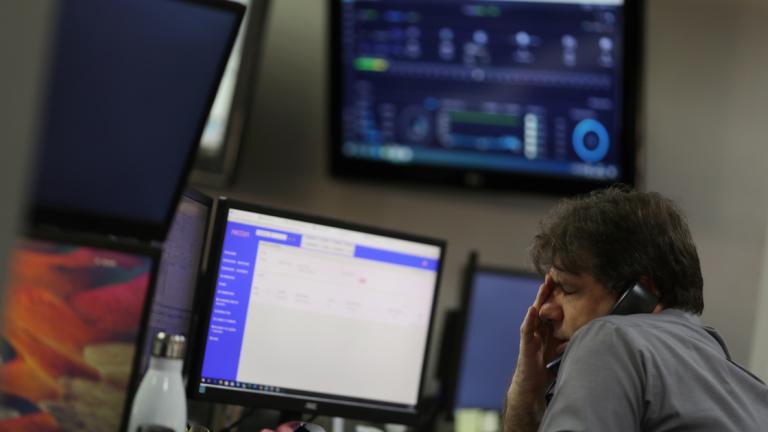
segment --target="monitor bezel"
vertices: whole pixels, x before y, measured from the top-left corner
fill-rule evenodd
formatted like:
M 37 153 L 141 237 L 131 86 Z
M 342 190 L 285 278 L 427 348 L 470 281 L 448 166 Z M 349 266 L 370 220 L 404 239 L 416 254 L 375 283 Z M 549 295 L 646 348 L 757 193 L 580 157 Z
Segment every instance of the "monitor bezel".
M 142 310 L 138 332 L 134 344 L 135 348 L 133 358 L 131 362 L 131 374 L 128 382 L 119 430 L 124 432 L 127 428 L 133 400 L 141 378 L 140 366 L 144 351 L 144 342 L 147 336 L 147 330 L 151 308 L 155 294 L 156 282 L 161 254 L 161 249 L 153 245 L 136 243 L 93 234 L 40 227 L 29 227 L 19 235 L 19 240 L 24 239 L 66 243 L 79 246 L 96 248 L 147 257 L 151 263 L 149 283 Z
M 225 132 L 218 151 L 210 153 L 198 149 L 190 177 L 190 181 L 196 184 L 216 186 L 223 186 L 233 183 L 240 158 L 238 158 L 242 142 L 248 130 L 249 116 L 253 107 L 253 91 L 256 87 L 264 50 L 267 20 L 273 3 L 269 0 L 251 0 L 248 4 L 246 13 L 241 23 L 240 32 L 245 27 L 240 55 L 240 65 L 236 75 L 235 90 L 229 105 L 230 111 L 226 121 Z M 219 84 L 216 94 L 218 95 Z
M 451 375 L 453 379 L 450 395 L 448 396 L 449 404 L 449 417 L 452 417 L 455 410 L 464 408 L 456 406 L 460 384 L 460 375 L 462 370 L 464 359 L 464 348 L 466 343 L 467 333 L 467 324 L 469 321 L 469 315 L 474 287 L 475 278 L 478 273 L 483 273 L 496 274 L 508 276 L 529 278 L 534 279 L 542 279 L 543 284 L 543 277 L 537 273 L 532 271 L 517 268 L 496 266 L 487 266 L 479 264 L 479 256 L 477 252 L 473 251 L 470 255 L 465 271 L 461 297 L 461 305 L 459 309 L 458 350 L 457 348 L 455 363 L 455 370 Z
M 161 241 L 165 239 L 187 179 L 192 169 L 201 137 L 222 76 L 224 72 L 229 56 L 225 55 L 219 62 L 216 74 L 217 78 L 208 91 L 206 105 L 202 111 L 201 118 L 198 119 L 193 141 L 189 146 L 185 160 L 163 220 L 157 222 L 116 217 L 102 215 L 86 211 L 70 210 L 61 207 L 32 204 L 30 211 L 32 223 L 42 227 L 55 227 L 135 238 L 147 241 Z M 227 42 L 225 52 L 230 53 L 236 39 L 245 11 L 245 5 L 227 0 L 173 0 L 182 3 L 189 3 L 211 8 L 227 11 L 234 14 L 237 22 Z
M 208 207 L 212 210 L 213 208 L 214 199 L 211 197 L 192 187 L 186 187 L 181 195 L 186 197 Z M 210 222 L 211 214 L 209 211 L 208 220 Z
M 331 0 L 329 8 L 331 33 L 327 49 L 329 54 L 328 76 L 330 92 L 330 111 L 327 115 L 328 133 L 328 164 L 330 175 L 341 180 L 351 180 L 363 178 L 379 181 L 393 182 L 404 187 L 412 183 L 436 184 L 475 189 L 520 191 L 563 196 L 579 194 L 618 183 L 633 186 L 639 183 L 642 143 L 639 135 L 642 81 L 644 22 L 644 11 L 643 0 L 624 0 L 624 38 L 622 70 L 624 79 L 622 90 L 622 127 L 619 134 L 623 147 L 619 162 L 621 173 L 619 178 L 610 181 L 585 179 L 576 177 L 557 177 L 522 173 L 452 167 L 442 167 L 424 164 L 403 165 L 359 159 L 348 158 L 343 153 L 343 82 L 345 74 L 342 55 L 342 5 L 345 0 Z
M 372 421 L 414 425 L 418 423 L 424 407 L 424 387 L 427 376 L 428 355 L 432 339 L 438 297 L 445 257 L 446 244 L 444 240 L 373 227 L 320 216 L 310 215 L 232 200 L 221 196 L 218 201 L 210 248 L 206 285 L 205 304 L 203 309 L 200 330 L 198 336 L 196 353 L 188 387 L 188 396 L 193 399 L 205 401 L 256 407 L 277 409 L 286 412 L 319 414 Z M 410 409 L 383 406 L 367 407 L 356 405 L 352 398 L 340 398 L 335 401 L 321 401 L 299 397 L 287 397 L 276 394 L 261 394 L 218 389 L 213 387 L 207 387 L 204 393 L 200 391 L 202 367 L 216 287 L 218 265 L 222 253 L 224 237 L 230 209 L 240 210 L 324 225 L 426 244 L 439 247 L 440 253 L 433 297 L 423 356 L 416 406 Z M 368 400 L 364 403 L 374 405 L 381 404 L 381 401 Z M 329 399 L 334 399 L 335 395 L 328 395 Z

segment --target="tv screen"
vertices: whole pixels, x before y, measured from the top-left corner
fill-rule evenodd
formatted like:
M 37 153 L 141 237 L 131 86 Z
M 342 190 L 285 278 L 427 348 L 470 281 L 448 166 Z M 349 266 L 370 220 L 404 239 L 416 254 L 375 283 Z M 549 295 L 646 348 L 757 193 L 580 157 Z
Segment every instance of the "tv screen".
M 333 10 L 331 152 L 332 172 L 341 176 L 362 176 L 565 193 L 581 192 L 618 182 L 635 183 L 635 126 L 637 74 L 639 70 L 640 2 L 629 0 L 577 0 L 479 1 L 457 0 L 333 0 Z
M 60 2 L 52 46 L 52 58 L 33 193 L 34 216 L 39 223 L 109 234 L 130 236 L 153 240 L 164 239 L 200 138 L 204 125 L 243 13 L 243 5 L 221 1 L 189 0 L 65 0 Z
M 501 270 L 487 269 L 481 267 L 476 269 L 470 277 L 466 303 L 463 341 L 461 347 L 454 405 L 455 409 L 469 408 L 502 411 L 506 392 L 514 372 L 518 353 L 520 329 L 527 310 L 533 303 L 543 279 L 539 275 Z
M 205 400 L 399 423 L 413 422 L 418 412 L 428 344 L 444 248 L 440 241 L 220 200 L 213 236 L 209 268 L 213 276 L 207 320 L 197 377 L 192 382 L 194 396 Z
M 120 246 L 116 244 L 61 236 L 36 235 L 19 240 L 13 252 L 6 298 L 3 311 L 2 336 L 0 340 L 0 403 L 2 410 L 0 417 L 0 430 L 11 431 L 68 432 L 85 431 L 118 431 L 126 416 L 129 397 L 137 381 L 137 366 L 144 333 L 148 300 L 151 296 L 158 253 L 153 249 Z

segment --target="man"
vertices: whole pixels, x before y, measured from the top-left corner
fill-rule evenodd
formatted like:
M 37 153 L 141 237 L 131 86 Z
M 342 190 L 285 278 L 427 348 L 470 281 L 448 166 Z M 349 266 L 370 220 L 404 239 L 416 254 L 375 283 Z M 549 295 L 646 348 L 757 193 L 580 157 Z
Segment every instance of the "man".
M 673 202 L 657 194 L 613 188 L 563 202 L 542 223 L 531 250 L 532 262 L 545 279 L 522 324 L 519 356 L 516 370 L 508 391 L 504 421 L 505 432 L 528 431 L 749 431 L 768 430 L 768 386 L 729 359 L 726 346 L 714 331 L 703 326 L 698 316 L 703 310 L 703 284 L 698 256 L 686 223 Z M 652 294 L 651 312 L 624 316 L 609 315 L 620 296 L 631 286 L 639 284 Z M 546 364 L 562 355 L 557 372 L 547 369 Z

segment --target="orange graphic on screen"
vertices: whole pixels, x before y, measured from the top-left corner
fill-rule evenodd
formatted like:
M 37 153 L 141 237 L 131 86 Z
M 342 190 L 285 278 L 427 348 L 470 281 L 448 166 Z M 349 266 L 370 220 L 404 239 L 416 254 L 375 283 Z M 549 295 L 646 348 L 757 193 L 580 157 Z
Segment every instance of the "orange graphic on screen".
M 129 384 L 142 313 L 150 281 L 150 258 L 96 248 L 41 241 L 26 240 L 19 243 L 14 253 L 4 312 L 3 337 L 0 341 L 0 391 L 2 395 L 0 414 L 0 431 L 116 431 L 119 427 Z

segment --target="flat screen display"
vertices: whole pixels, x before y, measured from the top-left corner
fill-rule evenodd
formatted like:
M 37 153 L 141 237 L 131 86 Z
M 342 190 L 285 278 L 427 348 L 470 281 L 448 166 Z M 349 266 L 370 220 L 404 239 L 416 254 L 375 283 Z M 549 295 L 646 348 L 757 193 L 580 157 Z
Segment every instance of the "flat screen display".
M 2 356 L 0 366 L 0 430 L 50 432 L 118 431 L 125 412 L 126 401 L 136 376 L 134 372 L 141 340 L 146 300 L 151 295 L 155 255 L 124 251 L 110 247 L 96 247 L 84 242 L 26 238 L 19 241 L 14 250 L 11 265 L 11 272 L 3 314 L 4 319 L 0 349 Z
M 578 192 L 616 182 L 633 183 L 635 152 L 634 131 L 636 72 L 639 68 L 637 3 L 630 0 L 516 0 L 494 1 L 460 0 L 333 0 L 334 112 L 332 119 L 332 167 L 334 174 L 438 181 L 465 185 L 567 192 Z
M 58 5 L 59 15 L 52 46 L 52 62 L 34 188 L 35 217 L 41 222 L 71 228 L 152 239 L 164 238 L 194 154 L 243 13 L 243 6 L 221 1 L 143 0 L 64 0 Z
M 468 302 L 466 306 L 466 321 L 459 365 L 459 370 L 454 401 L 454 409 L 471 408 L 502 411 L 506 393 L 514 371 L 518 354 L 520 328 L 528 308 L 533 304 L 542 279 L 539 275 L 478 268 L 472 275 Z
M 152 303 L 145 346 L 145 353 L 142 364 L 142 370 L 148 365 L 151 342 L 155 334 L 160 331 L 172 334 L 184 334 L 189 342 L 196 298 L 197 288 L 212 202 L 210 198 L 196 193 L 186 192 L 180 200 L 168 235 L 164 244 L 159 267 L 154 298 Z
M 216 273 L 199 379 L 194 390 L 199 395 L 236 403 L 272 406 L 283 409 L 395 421 L 414 415 L 418 406 L 443 252 L 443 242 L 230 203 L 222 208 L 213 240 L 219 249 L 209 265 Z

